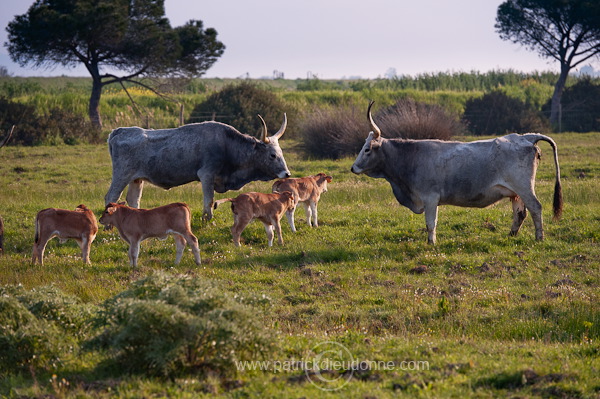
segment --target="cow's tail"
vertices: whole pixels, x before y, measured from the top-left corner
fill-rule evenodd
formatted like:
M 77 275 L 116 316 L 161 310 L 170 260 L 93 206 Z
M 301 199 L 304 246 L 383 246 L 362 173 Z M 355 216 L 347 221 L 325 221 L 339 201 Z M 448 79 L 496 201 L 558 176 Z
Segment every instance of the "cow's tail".
M 558 158 L 557 146 L 553 139 L 547 136 L 540 134 L 536 134 L 531 136 L 535 137 L 534 138 L 534 144 L 541 140 L 547 142 L 551 145 L 553 152 L 556 172 L 556 176 L 554 192 L 553 206 L 554 220 L 558 220 L 561 218 L 563 209 L 563 202 L 562 189 L 560 177 L 560 168 Z
M 214 202 L 213 209 L 217 209 L 218 206 L 226 202 L 231 202 L 235 199 L 233 198 L 224 198 L 226 199 L 221 199 Z

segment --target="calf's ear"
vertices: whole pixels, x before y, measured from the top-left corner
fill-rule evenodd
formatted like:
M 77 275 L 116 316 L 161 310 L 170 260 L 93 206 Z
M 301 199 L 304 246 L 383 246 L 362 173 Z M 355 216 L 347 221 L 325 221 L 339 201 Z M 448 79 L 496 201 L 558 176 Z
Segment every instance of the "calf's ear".
M 326 176 L 326 179 L 328 183 L 332 182 L 333 178 L 332 176 Z
M 112 207 L 109 207 L 105 210 L 107 211 L 109 215 L 111 215 L 116 211 L 116 207 L 114 206 L 110 206 Z

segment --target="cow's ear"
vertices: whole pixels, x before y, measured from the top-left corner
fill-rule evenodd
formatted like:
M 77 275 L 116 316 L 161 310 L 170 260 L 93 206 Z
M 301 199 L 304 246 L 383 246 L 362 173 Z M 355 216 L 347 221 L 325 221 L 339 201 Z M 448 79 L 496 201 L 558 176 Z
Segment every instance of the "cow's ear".
M 121 201 L 116 204 L 120 205 L 126 205 L 126 201 Z
M 116 207 L 115 206 L 111 206 L 106 209 L 106 211 L 107 211 L 109 215 L 111 215 L 116 211 Z
M 326 179 L 328 183 L 332 182 L 333 178 L 332 176 L 326 176 Z

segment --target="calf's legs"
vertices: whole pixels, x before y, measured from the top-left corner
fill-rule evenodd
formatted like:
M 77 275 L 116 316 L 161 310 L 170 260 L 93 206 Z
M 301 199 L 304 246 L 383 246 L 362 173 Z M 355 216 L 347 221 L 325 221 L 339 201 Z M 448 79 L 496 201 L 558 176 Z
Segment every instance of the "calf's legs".
M 190 246 L 194 255 L 196 265 L 201 265 L 201 260 L 199 251 L 198 240 L 192 233 L 186 235 L 174 234 L 174 236 L 176 247 L 176 257 L 175 264 L 179 264 L 180 262 L 187 242 Z

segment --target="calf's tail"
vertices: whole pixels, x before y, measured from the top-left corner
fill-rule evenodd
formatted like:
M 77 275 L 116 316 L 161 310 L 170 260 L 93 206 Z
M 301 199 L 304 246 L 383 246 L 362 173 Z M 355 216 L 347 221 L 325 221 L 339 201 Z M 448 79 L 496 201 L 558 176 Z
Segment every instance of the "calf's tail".
M 226 202 L 232 202 L 233 200 L 233 198 L 224 198 L 226 199 L 221 199 L 214 202 L 213 209 L 217 209 L 218 206 Z
M 36 245 L 39 241 L 39 215 L 36 215 L 35 222 L 35 228 L 34 243 L 36 243 Z
M 557 146 L 553 139 L 547 136 L 540 134 L 535 134 L 534 137 L 535 137 L 534 144 L 541 140 L 548 142 L 551 146 L 553 151 L 556 174 L 553 203 L 553 216 L 554 220 L 558 220 L 561 218 L 563 209 L 563 202 L 562 189 L 560 177 L 560 168 L 558 158 Z

